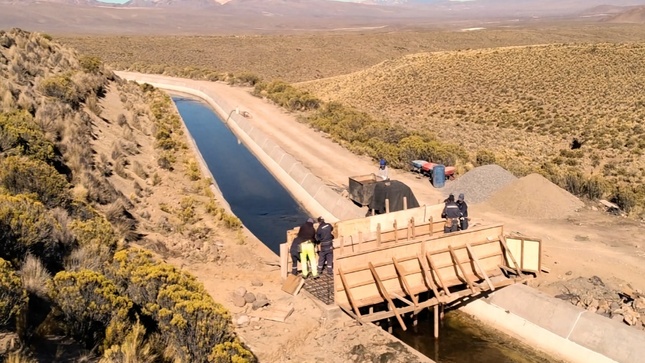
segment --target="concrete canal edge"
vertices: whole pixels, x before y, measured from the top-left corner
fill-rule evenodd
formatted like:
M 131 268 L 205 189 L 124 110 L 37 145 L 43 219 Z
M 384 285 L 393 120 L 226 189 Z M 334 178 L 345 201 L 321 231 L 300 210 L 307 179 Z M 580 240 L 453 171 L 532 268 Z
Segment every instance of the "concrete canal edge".
M 567 361 L 579 363 L 603 363 L 607 362 L 638 363 L 645 357 L 645 333 L 594 313 L 589 312 L 524 285 L 512 285 L 491 293 L 488 297 L 472 301 L 464 305 L 461 310 L 492 327 L 511 335 L 540 350 Z M 356 207 L 348 200 L 335 193 L 301 164 L 252 126 L 249 121 L 241 117 L 229 117 L 235 121 L 228 124 L 230 128 L 307 211 L 315 215 L 327 215 L 342 219 L 356 218 Z M 205 101 L 225 120 L 230 114 L 204 90 L 191 88 L 188 81 L 178 79 L 169 80 L 143 74 L 116 72 L 122 78 L 152 85 L 159 88 L 195 96 Z

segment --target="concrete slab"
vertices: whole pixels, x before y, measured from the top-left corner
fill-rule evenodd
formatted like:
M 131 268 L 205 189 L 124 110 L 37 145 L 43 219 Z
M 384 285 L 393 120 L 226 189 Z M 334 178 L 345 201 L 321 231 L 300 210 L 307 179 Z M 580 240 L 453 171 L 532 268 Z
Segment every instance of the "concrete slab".
M 631 363 L 645 362 L 645 332 L 637 330 L 624 324 L 594 313 L 586 313 L 581 316 L 571 333 L 569 339 L 574 342 L 606 356 L 618 362 Z
M 551 297 L 527 286 L 519 284 L 510 286 L 495 292 L 487 300 L 492 304 L 502 308 L 558 335 L 566 339 L 569 335 L 579 317 L 585 311 L 568 303 Z

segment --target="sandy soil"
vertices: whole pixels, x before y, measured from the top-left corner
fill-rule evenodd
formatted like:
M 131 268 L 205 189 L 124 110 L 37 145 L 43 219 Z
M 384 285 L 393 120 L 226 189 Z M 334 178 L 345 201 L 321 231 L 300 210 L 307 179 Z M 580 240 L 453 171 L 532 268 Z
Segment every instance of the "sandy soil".
M 226 256 L 215 264 L 187 264 L 181 260 L 171 261 L 185 267 L 203 281 L 212 296 L 232 310 L 234 321 L 243 315 L 251 316 L 251 321 L 240 328 L 239 333 L 264 362 L 296 361 L 305 362 L 333 357 L 332 361 L 362 361 L 370 358 L 356 353 L 359 346 L 371 346 L 386 357 L 394 354 L 402 359 L 388 361 L 407 361 L 399 348 L 383 345 L 379 334 L 357 329 L 349 318 L 328 321 L 311 300 L 303 296 L 292 297 L 280 291 L 280 281 L 276 257 L 256 239 L 248 233 L 244 242 L 227 246 Z M 592 210 L 590 205 L 569 218 L 550 220 L 525 220 L 502 214 L 482 204 L 471 206 L 472 224 L 503 223 L 506 231 L 541 238 L 543 242 L 543 266 L 550 268 L 550 273 L 541 274 L 531 285 L 554 295 L 558 293 L 559 286 L 575 278 L 597 276 L 618 286 L 629 284 L 634 288 L 645 291 L 645 238 L 642 234 L 643 225 L 638 222 Z M 229 105 L 239 105 L 241 109 L 249 112 L 254 123 L 329 185 L 339 188 L 346 188 L 348 176 L 372 172 L 377 169 L 376 162 L 365 157 L 352 154 L 322 134 L 300 124 L 292 114 L 287 114 L 278 107 L 249 94 L 248 89 L 231 87 L 221 83 L 185 80 L 185 85 L 214 92 Z M 296 311 L 283 323 L 253 318 L 253 311 L 246 307 L 235 307 L 230 297 L 232 292 L 241 286 L 254 293 L 265 293 L 274 306 L 292 305 Z M 426 179 L 406 171 L 391 170 L 391 177 L 402 181 L 411 187 L 421 204 L 435 204 L 442 199 L 440 191 L 433 188 Z M 151 80 L 165 77 L 145 75 Z M 262 286 L 253 286 L 253 281 L 262 282 Z

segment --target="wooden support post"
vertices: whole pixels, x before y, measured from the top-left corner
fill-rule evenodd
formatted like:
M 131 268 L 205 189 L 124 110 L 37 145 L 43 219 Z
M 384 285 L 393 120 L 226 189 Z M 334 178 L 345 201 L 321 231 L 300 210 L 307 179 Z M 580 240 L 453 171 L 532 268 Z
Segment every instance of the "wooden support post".
M 361 316 L 359 308 L 357 306 L 354 301 L 353 296 L 350 289 L 351 289 L 350 285 L 347 282 L 344 274 L 341 268 L 337 268 L 346 294 L 349 302 L 354 313 L 358 318 L 359 322 L 361 317 Z
M 407 197 L 404 196 L 403 199 L 403 209 L 405 210 L 409 209 L 407 207 Z
M 412 233 L 412 238 L 416 238 L 415 227 L 415 222 L 414 217 L 411 217 Z
M 381 245 L 381 237 L 382 239 L 381 232 L 381 225 L 382 224 L 378 223 L 376 229 L 377 235 L 376 237 L 377 247 L 380 247 Z
M 426 253 L 426 257 L 430 265 L 431 270 L 434 272 L 442 288 L 442 290 L 447 294 L 445 295 L 451 296 L 451 293 L 449 289 L 444 282 L 441 276 L 441 275 L 436 267 L 436 264 L 434 264 L 430 253 Z
M 470 243 L 466 243 L 466 247 L 468 252 L 469 253 L 472 260 L 479 271 L 480 271 L 488 285 L 491 291 L 495 291 L 495 287 L 492 283 L 485 271 L 481 266 L 477 257 L 474 252 L 474 250 Z
M 510 256 L 511 260 L 515 267 L 517 272 L 518 277 L 523 277 L 523 274 L 519 264 L 517 262 L 512 253 L 508 247 L 505 237 L 503 235 L 499 237 L 500 241 L 504 248 L 506 253 Z
M 394 238 L 396 244 L 398 241 L 398 231 L 397 222 L 395 219 L 393 224 L 394 234 Z
M 448 247 L 450 255 L 452 256 L 452 258 L 456 264 L 463 275 L 464 279 L 466 282 L 468 286 L 473 293 L 477 293 L 476 292 L 474 284 L 468 276 L 462 264 L 458 258 L 454 250 L 450 244 Z
M 434 328 L 434 337 L 436 340 L 439 336 L 439 305 L 435 305 L 433 308 Z
M 411 221 L 409 220 L 407 225 L 406 232 L 406 240 L 410 240 L 412 233 L 412 228 Z
M 288 276 L 288 271 L 289 253 L 287 243 L 282 243 L 284 244 L 280 244 L 280 268 L 281 278 L 285 280 Z
M 418 298 L 417 296 L 413 294 L 412 289 L 411 289 L 406 277 L 406 272 L 403 268 L 398 262 L 397 258 L 392 256 L 392 260 L 396 271 L 399 277 L 399 279 L 406 292 L 413 302 L 415 307 L 419 306 L 418 305 Z
M 394 313 L 403 330 L 406 332 L 407 328 L 403 320 L 389 294 L 385 288 L 372 263 L 369 261 L 368 265 L 371 272 L 378 288 L 382 296 L 386 299 L 388 303 L 390 308 Z
M 432 215 L 429 219 L 429 236 L 432 237 L 433 235 L 433 227 L 434 229 L 433 222 L 433 218 Z
M 385 199 L 385 205 L 386 213 L 389 213 L 390 212 L 389 199 Z

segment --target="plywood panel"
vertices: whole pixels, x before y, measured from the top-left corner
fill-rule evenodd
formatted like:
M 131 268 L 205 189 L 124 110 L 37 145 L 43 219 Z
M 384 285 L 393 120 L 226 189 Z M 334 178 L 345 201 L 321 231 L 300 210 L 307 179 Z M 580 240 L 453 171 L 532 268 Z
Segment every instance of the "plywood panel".
M 523 244 L 524 242 L 523 250 L 521 266 L 524 271 L 529 271 L 533 272 L 538 273 L 540 272 L 541 254 L 541 242 L 538 240 L 530 240 L 524 239 Z
M 509 252 L 511 253 L 522 269 L 521 255 L 522 257 L 522 240 L 517 238 L 507 237 L 506 239 L 506 243 L 508 247 L 508 252 L 507 250 L 505 254 L 506 266 L 514 266 L 510 257 Z

